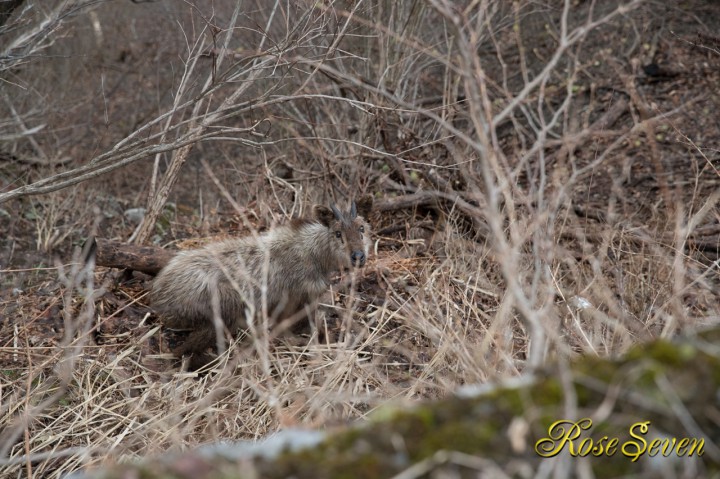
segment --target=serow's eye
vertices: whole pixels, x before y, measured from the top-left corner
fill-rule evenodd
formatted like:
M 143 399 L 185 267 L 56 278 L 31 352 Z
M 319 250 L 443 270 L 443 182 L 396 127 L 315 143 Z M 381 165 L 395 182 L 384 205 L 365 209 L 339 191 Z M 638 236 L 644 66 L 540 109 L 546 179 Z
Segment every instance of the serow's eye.
M 341 235 L 341 231 L 337 231 L 336 230 L 335 235 L 337 238 L 341 238 L 342 234 Z
M 360 226 L 359 228 L 359 232 L 362 233 L 364 233 L 364 226 Z

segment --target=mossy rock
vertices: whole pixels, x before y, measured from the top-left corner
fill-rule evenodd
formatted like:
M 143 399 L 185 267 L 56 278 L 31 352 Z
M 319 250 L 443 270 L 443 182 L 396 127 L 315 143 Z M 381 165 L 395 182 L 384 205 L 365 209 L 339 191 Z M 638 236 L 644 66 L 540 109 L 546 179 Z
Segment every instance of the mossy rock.
M 720 351 L 720 329 L 673 342 L 658 341 L 638 346 L 619 360 L 585 356 L 571 363 L 561 363 L 505 383 L 462 388 L 455 396 L 409 408 L 389 405 L 382 408 L 368 421 L 332 432 L 284 431 L 263 442 L 226 444 L 206 447 L 181 455 L 172 455 L 87 474 L 83 477 L 111 479 L 129 477 L 152 478 L 327 478 L 436 477 L 533 477 L 542 470 L 558 477 L 578 477 L 592 470 L 594 477 L 720 477 Z

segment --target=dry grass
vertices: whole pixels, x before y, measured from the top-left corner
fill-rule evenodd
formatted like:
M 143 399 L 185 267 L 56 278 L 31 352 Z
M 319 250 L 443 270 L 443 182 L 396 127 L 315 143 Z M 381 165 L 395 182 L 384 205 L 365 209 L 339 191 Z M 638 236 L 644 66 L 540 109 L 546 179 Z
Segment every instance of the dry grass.
M 147 67 L 153 46 L 136 35 L 121 52 L 104 43 L 99 64 L 85 61 L 82 80 L 97 88 L 97 73 L 117 89 L 95 96 L 62 97 L 77 104 L 69 120 L 49 111 L 47 128 L 33 137 L 36 147 L 19 138 L 11 148 L 18 161 L 54 148 L 77 157 L 68 167 L 32 170 L 24 191 L 13 190 L 22 171 L 10 167 L 0 170 L 2 210 L 24 212 L 9 221 L 0 335 L 0 465 L 13 477 L 57 477 L 73 470 L 223 439 L 256 438 L 290 426 L 325 427 L 347 419 L 362 419 L 387 400 L 410 401 L 447 395 L 462 385 L 515 376 L 556 356 L 620 354 L 637 341 L 689 332 L 720 318 L 717 291 L 717 152 L 708 147 L 720 138 L 717 126 L 720 99 L 706 91 L 716 79 L 719 54 L 687 40 L 705 27 L 691 14 L 672 30 L 663 24 L 677 12 L 636 2 L 560 2 L 552 9 L 533 2 L 469 2 L 466 10 L 443 0 L 306 3 L 291 5 L 257 0 L 255 9 L 233 13 L 233 2 L 216 2 L 215 7 L 147 5 L 163 26 L 178 23 L 178 64 L 166 44 L 157 57 L 168 61 Z M 313 202 L 339 201 L 366 192 L 375 193 L 379 209 L 370 219 L 376 233 L 375 255 L 350 290 L 332 291 L 322 308 L 328 334 L 272 337 L 261 329 L 234 344 L 206 374 L 179 373 L 161 346 L 163 334 L 145 304 L 143 281 L 118 284 L 106 270 L 81 268 L 77 259 L 44 275 L 21 276 L 18 257 L 36 266 L 38 257 L 19 255 L 15 250 L 57 250 L 92 233 L 126 239 L 132 235 L 166 245 L 188 237 L 244 233 L 305 212 Z M 107 4 L 66 26 L 81 39 L 85 20 L 94 26 L 89 38 L 98 43 L 98 28 L 120 35 L 115 6 Z M 94 175 L 123 163 L 131 166 L 51 196 L 22 196 L 51 189 L 83 174 Z M 159 227 L 135 226 L 123 218 L 124 209 L 148 204 L 159 214 Z M 682 63 L 683 75 L 656 82 L 638 67 L 656 62 L 669 69 Z M 137 92 L 151 79 L 134 71 L 157 74 L 157 84 L 173 94 Z M 717 6 L 697 1 L 696 16 L 720 16 Z M 20 76 L 40 96 L 53 85 Z M 161 215 L 168 198 L 178 205 L 175 215 Z M 80 129 L 84 113 L 99 140 Z M 35 183 L 60 171 L 72 172 L 49 183 Z M 73 144 L 62 135 L 71 121 Z M 107 65 L 126 71 L 122 82 Z M 33 98 L 17 97 L 16 105 L 32 104 Z M 71 41 L 57 47 L 74 51 Z

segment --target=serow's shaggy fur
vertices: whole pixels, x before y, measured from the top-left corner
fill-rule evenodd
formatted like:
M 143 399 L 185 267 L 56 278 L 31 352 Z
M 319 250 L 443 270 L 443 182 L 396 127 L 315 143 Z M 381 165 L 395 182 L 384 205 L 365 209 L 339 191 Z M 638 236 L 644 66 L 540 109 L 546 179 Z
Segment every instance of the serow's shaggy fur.
M 151 293 L 151 304 L 167 328 L 191 330 L 186 341 L 173 351 L 177 355 L 192 354 L 191 368 L 198 368 L 210 360 L 206 350 L 218 344 L 218 332 L 225 328 L 233 335 L 247 328 L 249 318 L 255 318 L 259 327 L 264 324 L 263 318 L 266 314 L 270 325 L 289 318 L 296 319 L 312 314 L 313 308 L 319 298 L 328 288 L 331 276 L 346 269 L 364 266 L 369 252 L 369 226 L 365 219 L 372 207 L 372 196 L 366 196 L 353 203 L 349 211 L 343 213 L 335 207 L 313 206 L 313 219 L 292 220 L 288 225 L 273 228 L 263 234 L 209 244 L 201 248 L 178 253 L 154 280 Z

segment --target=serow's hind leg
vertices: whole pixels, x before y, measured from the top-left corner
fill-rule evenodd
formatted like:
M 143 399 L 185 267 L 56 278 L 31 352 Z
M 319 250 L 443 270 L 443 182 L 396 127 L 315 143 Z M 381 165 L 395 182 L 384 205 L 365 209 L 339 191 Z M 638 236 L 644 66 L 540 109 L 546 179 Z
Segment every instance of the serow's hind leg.
M 186 354 L 191 354 L 190 360 L 189 369 L 194 371 L 201 368 L 206 365 L 214 359 L 213 354 L 208 354 L 207 350 L 211 348 L 215 349 L 216 343 L 216 333 L 214 328 L 210 327 L 204 327 L 192 331 L 183 343 L 172 352 L 179 357 L 181 357 Z

